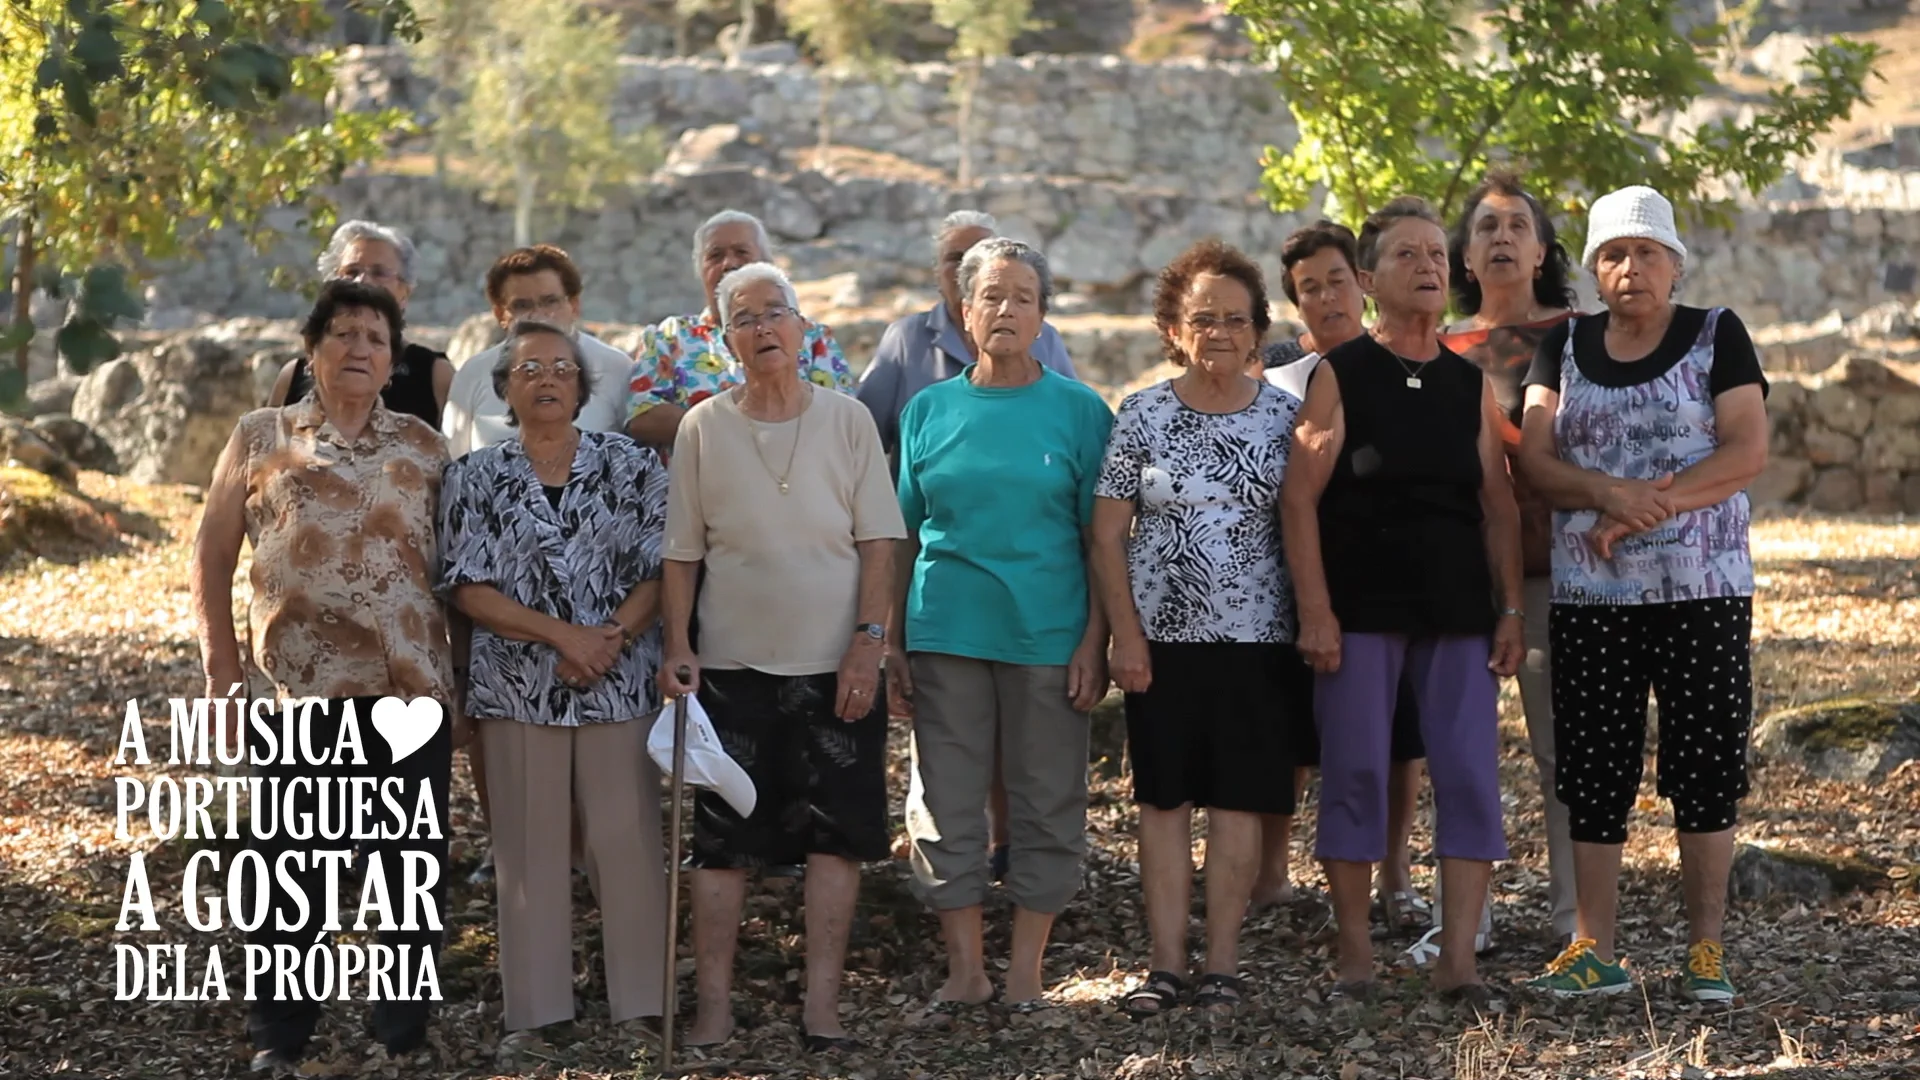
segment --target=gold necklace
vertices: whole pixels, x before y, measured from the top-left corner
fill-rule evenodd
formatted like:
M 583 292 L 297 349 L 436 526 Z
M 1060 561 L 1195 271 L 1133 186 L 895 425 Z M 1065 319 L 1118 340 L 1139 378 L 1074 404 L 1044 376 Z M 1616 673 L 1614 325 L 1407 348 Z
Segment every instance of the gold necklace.
M 784 471 L 776 474 L 767 461 L 760 444 L 762 431 L 759 425 L 736 400 L 736 406 L 748 423 L 753 435 L 751 440 L 757 457 L 766 473 L 774 480 L 781 495 L 787 495 L 790 491 L 789 481 L 802 433 L 801 428 L 811 392 L 809 387 L 807 398 L 803 400 L 801 409 L 794 419 L 795 433 Z
M 527 453 L 528 459 L 534 464 L 536 471 L 555 467 L 564 461 L 570 463 L 578 447 L 578 440 L 577 435 L 564 450 L 556 453 L 550 458 L 535 457 L 531 452 Z

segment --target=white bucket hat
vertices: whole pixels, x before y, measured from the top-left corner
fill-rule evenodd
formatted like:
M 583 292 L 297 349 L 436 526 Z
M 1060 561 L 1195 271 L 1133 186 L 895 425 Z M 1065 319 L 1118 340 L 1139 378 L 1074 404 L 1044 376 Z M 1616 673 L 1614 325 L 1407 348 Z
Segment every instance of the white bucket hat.
M 1582 264 L 1591 271 L 1600 247 L 1613 240 L 1624 238 L 1644 238 L 1658 241 L 1683 259 L 1688 251 L 1678 235 L 1673 207 L 1670 201 L 1649 186 L 1635 185 L 1616 190 L 1597 199 L 1589 209 L 1587 235 Z
M 757 792 L 751 779 L 744 769 L 727 754 L 710 720 L 695 695 L 687 695 L 684 780 L 689 784 L 714 791 L 744 818 L 750 816 L 757 802 Z M 664 773 L 671 775 L 674 753 L 674 704 L 669 702 L 661 711 L 649 734 L 647 745 L 648 754 Z

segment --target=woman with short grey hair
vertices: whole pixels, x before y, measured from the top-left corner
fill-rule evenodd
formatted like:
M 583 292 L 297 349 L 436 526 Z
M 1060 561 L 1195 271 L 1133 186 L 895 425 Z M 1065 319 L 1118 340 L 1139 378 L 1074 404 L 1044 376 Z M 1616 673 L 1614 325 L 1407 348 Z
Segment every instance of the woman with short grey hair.
M 642 331 L 629 387 L 630 413 L 626 431 L 639 442 L 665 450 L 673 444 L 682 419 L 693 405 L 744 382 L 745 368 L 729 350 L 724 320 L 718 315 L 717 287 L 724 277 L 752 263 L 766 263 L 773 257 L 765 227 L 756 217 L 738 210 L 722 210 L 706 220 L 694 234 L 693 263 L 707 302 L 699 314 L 671 317 Z M 852 373 L 829 327 L 803 320 L 797 358 L 800 378 L 811 384 L 851 394 L 854 384 Z
M 1107 624 L 1089 580 L 1085 544 L 1112 415 L 1098 393 L 1041 365 L 1032 353 L 1054 291 L 1046 257 L 1028 245 L 996 237 L 972 246 L 958 268 L 962 319 L 979 357 L 957 377 L 931 386 L 909 401 L 901 417 L 898 488 L 909 536 L 900 555 L 902 608 L 894 622 L 906 635 L 886 664 L 896 713 L 913 715 L 913 783 L 906 813 L 917 891 L 939 913 L 947 945 L 948 975 L 923 1020 L 939 1024 L 995 995 L 983 957 L 983 904 L 988 884 L 986 807 L 997 746 L 1007 761 L 1009 857 L 1005 886 L 1015 906 L 1006 993 L 1020 1013 L 1047 1008 L 1041 962 L 1054 919 L 1077 890 L 1085 847 L 1087 713 L 1106 692 Z
M 610 1016 L 614 1023 L 661 1013 L 664 899 L 658 801 L 643 795 L 658 788 L 658 775 L 644 751 L 645 723 L 660 706 L 658 618 L 668 476 L 657 455 L 620 434 L 580 431 L 573 423 L 592 388 L 576 342 L 557 325 L 528 320 L 513 325 L 492 376 L 519 436 L 472 452 L 447 467 L 443 491 L 445 570 L 440 590 L 473 622 L 468 669 L 455 671 L 466 703 L 455 724 L 476 725 L 485 754 L 499 914 L 500 968 L 509 1048 L 538 1049 L 537 1029 L 573 1019 L 570 839 L 575 805 L 588 874 L 602 912 Z
M 674 441 L 666 546 L 664 686 L 670 695 L 696 693 L 720 737 L 752 779 L 757 804 L 745 818 L 712 792 L 696 798 L 692 895 L 697 1011 L 688 1045 L 711 1045 L 730 1038 L 732 971 L 749 871 L 804 863 L 806 966 L 800 1031 L 810 1053 L 855 1048 L 838 1014 L 842 971 L 862 863 L 888 858 L 885 761 L 887 715 L 879 679 L 887 634 L 894 545 L 905 533 L 874 424 L 858 403 L 802 377 L 806 325 L 785 275 L 769 264 L 753 262 L 717 281 L 714 300 L 732 355 L 742 357 L 742 384 L 706 398 L 688 411 Z M 690 628 L 698 602 L 698 652 Z
M 401 230 L 367 220 L 350 220 L 338 226 L 316 262 L 322 281 L 345 279 L 377 287 L 391 294 L 404 312 L 415 281 L 415 246 Z M 417 344 L 396 342 L 391 377 L 381 391 L 382 403 L 392 411 L 417 416 L 437 429 L 455 373 L 447 355 Z M 284 365 L 269 395 L 268 407 L 278 407 L 301 400 L 312 392 L 314 383 L 305 356 Z

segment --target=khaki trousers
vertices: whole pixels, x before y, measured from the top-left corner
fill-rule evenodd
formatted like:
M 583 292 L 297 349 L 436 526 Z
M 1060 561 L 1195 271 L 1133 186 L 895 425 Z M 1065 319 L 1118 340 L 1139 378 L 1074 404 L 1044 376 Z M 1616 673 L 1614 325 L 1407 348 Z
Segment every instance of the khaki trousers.
M 570 834 L 572 805 L 577 804 L 588 874 L 601 911 L 605 975 L 612 1022 L 662 1014 L 666 894 L 661 841 L 659 773 L 644 751 L 648 720 L 566 727 L 533 725 L 514 720 L 480 720 L 492 814 L 492 835 L 499 914 L 499 956 L 506 1030 L 517 1032 L 574 1018 Z
M 906 809 L 916 893 L 935 910 L 951 910 L 983 904 L 988 888 L 986 807 L 994 769 L 996 738 L 1008 801 L 1009 865 L 1004 887 L 1017 906 L 1039 913 L 1058 914 L 1078 890 L 1086 844 L 1088 720 L 1067 698 L 1067 667 L 1014 665 L 935 653 L 913 653 L 910 658 L 914 687 L 911 785 Z

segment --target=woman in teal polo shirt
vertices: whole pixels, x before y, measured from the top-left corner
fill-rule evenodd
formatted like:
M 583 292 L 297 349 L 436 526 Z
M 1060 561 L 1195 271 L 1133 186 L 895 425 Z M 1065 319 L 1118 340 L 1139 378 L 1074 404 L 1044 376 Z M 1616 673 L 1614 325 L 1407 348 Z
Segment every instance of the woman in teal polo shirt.
M 988 885 L 986 803 L 997 737 L 1003 755 L 1011 854 L 1005 885 L 1015 905 L 1006 996 L 1022 1013 L 1044 1008 L 1041 960 L 1053 920 L 1077 889 L 1085 846 L 1087 713 L 1105 694 L 1107 628 L 1088 583 L 1085 540 L 1112 416 L 1103 399 L 1084 385 L 1046 369 L 1031 356 L 1053 291 L 1045 256 L 1026 244 L 995 237 L 969 249 L 960 271 L 963 322 L 979 357 L 961 376 L 930 387 L 911 399 L 901 417 L 899 493 L 908 531 L 903 617 L 905 660 L 897 652 L 887 665 L 896 711 L 913 714 L 913 780 L 906 810 L 917 890 L 942 918 L 950 973 L 927 1015 L 937 1021 L 994 996 L 982 954 L 982 905 Z

